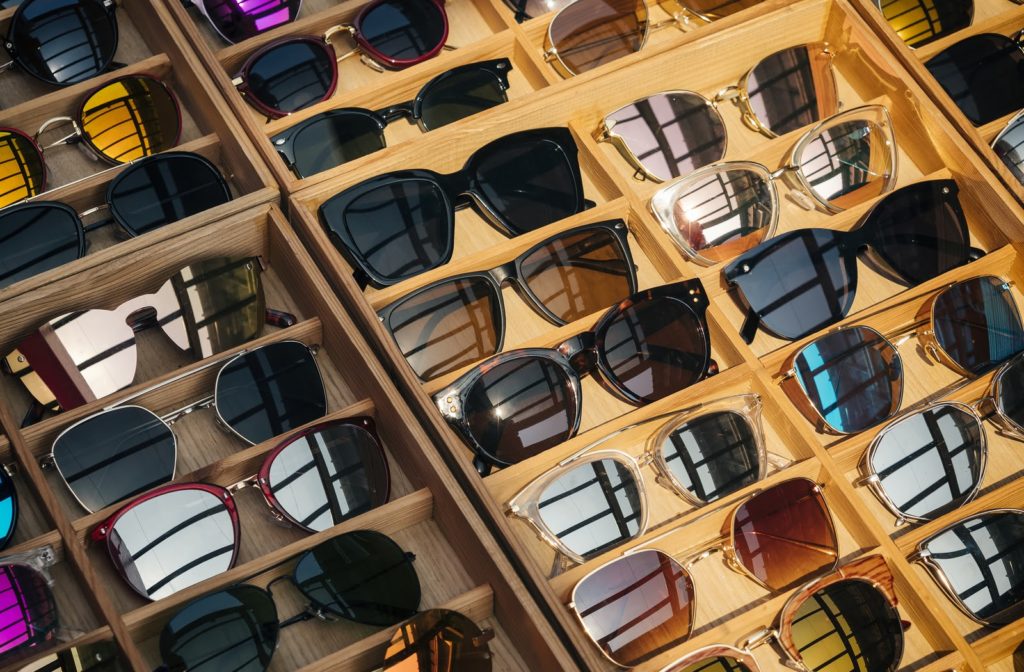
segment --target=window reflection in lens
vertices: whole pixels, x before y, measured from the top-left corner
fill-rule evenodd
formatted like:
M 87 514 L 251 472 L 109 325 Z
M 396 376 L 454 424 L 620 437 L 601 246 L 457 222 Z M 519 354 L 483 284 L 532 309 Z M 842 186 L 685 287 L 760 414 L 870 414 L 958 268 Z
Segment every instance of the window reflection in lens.
M 661 454 L 675 481 L 700 502 L 709 503 L 734 492 L 757 480 L 762 469 L 758 443 L 753 428 L 743 415 L 731 411 L 704 414 L 690 421 L 670 433 L 661 445 Z
M 550 40 L 563 64 L 574 74 L 585 72 L 639 50 L 644 42 L 648 26 L 647 8 L 643 0 L 581 0 L 568 5 L 553 19 L 549 27 Z
M 760 61 L 749 74 L 745 83 L 751 109 L 759 121 L 775 135 L 783 135 L 833 115 L 839 110 L 836 85 L 831 66 L 831 55 L 827 53 L 824 43 L 814 43 L 780 51 Z
M 999 277 L 985 276 L 957 283 L 943 291 L 935 300 L 932 312 L 935 339 L 941 347 L 959 366 L 976 375 L 989 371 L 1024 349 L 1024 329 L 1009 285 Z

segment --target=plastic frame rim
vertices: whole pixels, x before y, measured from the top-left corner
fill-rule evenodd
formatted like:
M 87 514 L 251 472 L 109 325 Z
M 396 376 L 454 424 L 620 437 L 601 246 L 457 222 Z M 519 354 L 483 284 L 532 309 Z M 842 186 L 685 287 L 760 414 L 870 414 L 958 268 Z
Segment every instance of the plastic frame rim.
M 312 101 L 299 109 L 303 109 L 332 98 L 336 90 L 338 82 L 338 65 L 333 48 L 322 39 L 312 36 L 305 35 L 280 38 L 265 45 L 254 52 L 247 58 L 233 79 L 234 86 L 244 100 L 270 119 L 277 119 L 299 111 L 295 110 L 289 111 L 278 109 L 263 101 L 253 93 L 248 83 L 251 71 L 256 62 L 265 57 L 277 48 L 303 43 L 311 45 L 327 60 L 332 75 L 332 79 L 323 96 L 316 101 Z
M 363 22 L 371 11 L 376 10 L 380 5 L 393 0 L 372 0 L 371 2 L 363 6 L 352 22 L 354 31 L 353 37 L 359 49 L 370 58 L 388 69 L 397 70 L 404 69 L 431 59 L 441 52 L 447 42 L 449 34 L 449 20 L 445 7 L 445 0 L 418 0 L 419 2 L 433 6 L 437 10 L 443 26 L 442 34 L 437 45 L 421 56 L 410 59 L 399 59 L 388 56 L 371 45 L 366 39 L 361 29 Z

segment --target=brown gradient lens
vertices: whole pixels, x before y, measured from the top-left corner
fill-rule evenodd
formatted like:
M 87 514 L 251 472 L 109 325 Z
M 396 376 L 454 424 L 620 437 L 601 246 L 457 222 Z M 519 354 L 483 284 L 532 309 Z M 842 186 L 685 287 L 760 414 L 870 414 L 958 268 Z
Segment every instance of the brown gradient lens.
M 682 8 L 698 14 L 705 18 L 713 20 L 734 14 L 744 9 L 760 4 L 764 0 L 684 0 L 680 3 L 676 0 L 662 0 L 660 4 L 665 10 L 674 15 Z
M 382 669 L 393 672 L 418 672 L 425 670 L 468 672 L 490 672 L 492 668 L 492 658 L 487 642 L 493 635 L 484 632 L 472 621 L 460 613 L 444 609 L 432 609 L 420 613 L 399 627 L 393 635 L 386 651 Z
M 416 293 L 401 303 L 389 314 L 387 326 L 410 365 L 421 379 L 428 380 L 445 374 L 495 354 L 500 346 L 503 319 L 498 295 L 493 284 L 483 277 L 471 277 L 447 281 Z
M 610 232 L 603 230 L 581 232 L 559 238 L 537 250 L 524 259 L 521 266 L 522 282 L 537 301 L 557 317 L 568 323 L 582 318 L 604 309 L 634 292 L 629 259 L 617 238 Z
M 577 0 L 558 13 L 549 26 L 550 42 L 562 64 L 574 74 L 579 74 L 640 50 L 645 40 L 648 24 L 647 8 L 643 0 Z
M 602 651 L 617 664 L 629 667 L 637 665 L 683 642 L 689 637 L 692 626 L 692 605 L 694 590 L 690 576 L 680 564 L 664 553 L 654 550 L 645 550 L 619 558 L 594 571 L 579 582 L 573 592 L 573 607 L 589 635 Z
M 759 580 L 775 591 L 783 591 L 812 576 L 835 568 L 838 556 L 838 544 L 831 517 L 820 491 L 815 483 L 805 478 L 796 478 L 778 484 L 758 494 L 737 508 L 733 520 L 733 542 L 736 559 Z

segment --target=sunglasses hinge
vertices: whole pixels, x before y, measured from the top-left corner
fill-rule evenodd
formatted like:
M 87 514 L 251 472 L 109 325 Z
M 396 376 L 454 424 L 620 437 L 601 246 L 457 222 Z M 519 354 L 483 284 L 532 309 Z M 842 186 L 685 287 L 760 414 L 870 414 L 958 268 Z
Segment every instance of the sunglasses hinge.
M 45 455 L 39 459 L 39 467 L 44 471 L 53 471 L 56 467 L 53 454 L 50 453 Z M 4 468 L 7 472 L 7 468 L 6 464 Z
M 229 493 L 235 493 L 249 487 L 258 487 L 258 475 L 254 475 L 243 480 L 230 485 L 225 488 Z
M 15 61 L 11 60 L 0 65 L 0 73 L 5 72 L 10 69 L 14 66 L 14 62 Z M 8 42 L 5 46 L 10 50 L 14 47 Z

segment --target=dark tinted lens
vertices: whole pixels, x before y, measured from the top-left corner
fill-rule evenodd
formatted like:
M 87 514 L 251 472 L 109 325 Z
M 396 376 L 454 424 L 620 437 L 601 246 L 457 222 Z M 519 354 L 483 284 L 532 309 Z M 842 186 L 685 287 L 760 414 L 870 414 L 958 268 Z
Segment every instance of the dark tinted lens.
M 245 95 L 251 96 L 261 104 L 281 114 L 286 114 L 297 111 L 326 99 L 332 94 L 335 86 L 336 70 L 333 53 L 315 40 L 299 38 L 286 41 L 270 48 L 252 62 L 243 74 L 247 91 Z
M 702 379 L 706 373 L 710 355 L 706 328 L 701 318 L 683 301 L 670 297 L 658 297 L 645 300 L 637 300 L 616 315 L 598 335 L 598 350 L 612 381 L 616 386 L 646 403 L 665 397 Z
M 1017 43 L 1005 36 L 991 33 L 985 33 L 966 38 L 950 46 L 926 62 L 925 66 L 931 73 L 968 119 L 976 126 L 988 123 L 1024 107 L 1024 54 Z
M 11 478 L 3 471 L 0 475 L 0 549 L 6 547 L 10 541 L 16 529 L 19 511 L 17 491 Z
M 619 136 L 643 168 L 661 181 L 682 175 L 723 158 L 726 146 L 725 128 L 720 115 L 707 99 L 696 93 L 677 91 L 657 94 L 623 107 L 607 117 L 605 123 L 613 134 Z
M 984 430 L 978 417 L 963 407 L 952 404 L 940 404 L 910 415 L 889 426 L 878 437 L 870 455 L 870 468 L 880 479 L 878 484 L 892 505 L 904 515 L 917 519 L 934 519 L 962 505 L 977 490 L 983 475 L 985 443 Z
M 386 651 L 382 670 L 407 671 L 429 669 L 450 670 L 454 672 L 490 672 L 492 668 L 491 655 L 484 633 L 470 620 L 457 612 L 444 609 L 432 609 L 419 613 L 395 632 Z
M 640 50 L 644 42 L 648 28 L 648 21 L 646 3 L 635 0 L 583 0 L 569 4 L 556 15 L 549 27 L 550 40 L 560 61 L 574 74 L 579 74 Z
M 290 129 L 272 138 L 275 146 L 286 144 L 288 136 L 292 135 L 289 160 L 298 176 L 305 178 L 382 149 L 386 144 L 380 123 L 372 116 L 363 112 L 344 110 L 332 110 L 313 117 L 295 129 Z
M 579 411 L 578 400 L 574 399 L 568 375 L 562 368 L 550 360 L 539 357 L 522 357 L 506 361 L 498 361 L 481 376 L 469 391 L 464 402 L 463 413 L 472 435 L 481 448 L 491 456 L 506 463 L 516 463 L 562 442 L 572 435 Z
M 1018 181 L 1024 184 L 1024 145 L 1024 114 L 1014 118 L 1000 134 L 993 145 L 993 149 Z
M 198 598 L 180 609 L 167 623 L 160 635 L 160 654 L 165 665 L 173 672 L 183 672 L 187 670 L 231 670 L 235 672 L 263 672 L 269 665 L 277 643 L 279 629 L 277 609 L 270 594 L 254 586 L 241 584 Z
M 1018 359 L 1004 369 L 1001 374 L 995 400 L 997 404 L 999 411 L 1020 428 L 1024 428 L 1024 360 Z
M 986 372 L 1024 349 L 1024 329 L 1009 285 L 1000 278 L 987 276 L 958 283 L 945 290 L 936 298 L 933 308 L 933 327 L 935 339 L 942 348 L 958 365 L 976 375 Z
M 289 441 L 264 468 L 266 472 L 265 491 L 270 491 L 269 499 L 276 509 L 307 530 L 314 532 L 322 531 L 349 518 L 381 505 L 387 501 L 390 485 L 389 471 L 383 449 L 372 434 L 363 427 L 365 420 L 350 423 L 342 421 L 322 426 Z
M 590 637 L 612 660 L 622 666 L 630 667 L 645 661 L 688 639 L 692 625 L 692 602 L 694 591 L 690 576 L 679 563 L 660 551 L 644 550 L 618 559 L 600 568 L 580 581 L 573 593 L 573 604 Z
M 586 560 L 621 544 L 639 533 L 643 512 L 643 506 L 640 488 L 632 471 L 624 464 L 615 459 L 606 458 L 592 461 L 572 468 L 548 485 L 540 495 L 538 505 L 541 521 L 555 537 L 570 550 Z
M 294 579 L 299 590 L 317 606 L 343 618 L 370 625 L 392 625 L 415 614 L 420 603 L 420 586 L 411 558 L 390 538 L 378 532 L 364 530 L 344 534 L 324 542 L 304 554 L 296 565 Z
M 431 0 L 383 0 L 372 5 L 361 17 L 356 26 L 360 36 L 376 51 L 391 59 L 400 60 L 411 60 L 418 59 L 441 46 L 446 32 L 446 23 L 441 4 Z
M 230 201 L 231 195 L 226 181 L 214 165 L 199 155 L 181 152 L 159 154 L 136 162 L 111 182 L 107 192 L 107 198 L 113 218 L 132 235 L 140 235 L 165 225 Z
M 762 60 L 753 68 L 746 81 L 747 92 L 750 108 L 760 122 L 776 135 L 782 135 L 838 113 L 837 87 L 831 65 L 831 57 L 826 51 L 824 45 L 819 43 L 790 48 L 771 55 Z
M 890 178 L 895 168 L 891 135 L 886 128 L 887 122 L 861 119 L 825 124 L 803 145 L 794 159 L 813 194 L 825 203 L 837 209 L 846 209 L 874 198 L 891 188 Z
M 264 346 L 233 359 L 218 374 L 215 395 L 217 412 L 226 424 L 246 440 L 255 444 L 289 431 L 323 416 L 326 412 L 326 398 L 324 386 L 312 352 L 303 344 L 292 340 Z
M 881 0 L 880 5 L 883 15 L 891 27 L 908 46 L 919 47 L 970 26 L 973 16 L 974 4 L 973 0 Z
M 505 102 L 507 98 L 501 81 L 495 73 L 487 69 L 474 65 L 470 65 L 449 72 L 433 81 L 424 89 L 420 103 L 420 120 L 427 130 L 432 130 L 454 122 Z M 507 62 L 499 62 L 494 66 L 505 71 L 512 68 Z
M 113 8 L 105 8 L 100 0 L 29 0 L 21 5 L 9 30 L 8 39 L 13 45 L 12 54 L 19 65 L 34 76 L 52 84 L 68 85 L 86 80 L 103 72 L 110 65 L 116 51 L 118 39 L 117 25 Z
M 1019 617 L 1024 596 L 1024 544 L 1020 543 L 1024 535 L 1024 513 L 1017 511 L 983 513 L 962 521 L 946 531 L 932 537 L 923 544 L 930 555 L 929 561 L 938 567 L 965 608 L 980 620 L 997 625 L 1009 623 Z
M 0 207 L 5 207 L 41 193 L 45 189 L 46 171 L 41 152 L 30 138 L 21 132 L 10 129 L 0 129 Z
M 80 257 L 84 251 L 84 237 L 79 218 L 72 209 L 57 203 L 31 203 L 15 206 L 0 212 L 0 288 L 57 267 Z
M 850 433 L 858 432 L 880 423 L 895 413 L 899 406 L 902 394 L 902 362 L 896 349 L 876 331 L 862 326 L 840 330 L 819 338 L 802 349 L 794 361 L 795 377 L 815 409 L 830 426 L 839 432 Z
M 301 6 L 301 0 L 203 0 L 203 5 L 207 16 L 218 32 L 230 42 L 238 42 L 281 25 L 295 20 Z
M 724 272 L 726 279 L 738 285 L 747 303 L 760 317 L 762 325 L 779 337 L 792 340 L 800 338 L 841 320 L 852 306 L 856 284 L 856 259 L 843 246 L 841 232 L 822 229 L 804 229 L 773 238 L 746 253 L 727 266 Z
M 0 662 L 15 657 L 17 653 L 38 645 L 50 639 L 58 625 L 58 615 L 55 601 L 45 577 L 34 568 L 21 564 L 2 564 L 0 570 Z
M 174 474 L 176 455 L 176 440 L 170 428 L 151 411 L 137 406 L 125 406 L 94 415 L 70 427 L 55 440 L 52 451 L 55 466 L 77 499 L 88 511 L 93 512 L 171 480 Z
M 744 415 L 729 410 L 701 415 L 672 430 L 660 445 L 661 455 L 675 480 L 685 491 L 701 502 L 712 502 L 736 491 L 757 480 L 762 467 L 758 441 L 753 427 Z
M 402 300 L 388 313 L 386 324 L 402 353 L 418 376 L 426 381 L 495 354 L 503 337 L 504 325 L 500 299 L 494 284 L 485 277 L 470 277 L 450 280 L 418 292 Z

